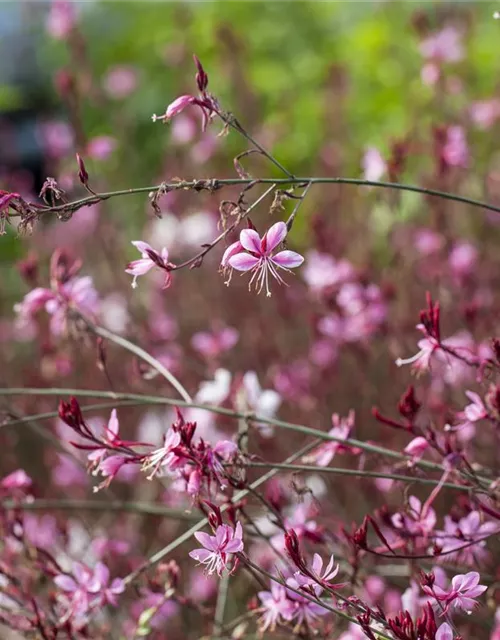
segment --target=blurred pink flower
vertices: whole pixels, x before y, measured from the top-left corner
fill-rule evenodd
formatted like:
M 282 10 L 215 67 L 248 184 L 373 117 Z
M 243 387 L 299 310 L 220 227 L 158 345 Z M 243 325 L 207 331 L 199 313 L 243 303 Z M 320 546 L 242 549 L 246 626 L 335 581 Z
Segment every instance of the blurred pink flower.
M 302 271 L 302 276 L 309 287 L 312 291 L 320 291 L 325 288 L 334 286 L 347 280 L 353 277 L 354 273 L 354 267 L 346 260 L 341 260 L 337 261 L 330 255 L 313 250 L 306 253 L 306 262 Z
M 454 275 L 460 278 L 470 275 L 474 271 L 478 257 L 478 250 L 470 243 L 466 242 L 462 242 L 455 245 L 450 254 L 448 259 L 449 265 Z
M 417 230 L 414 237 L 414 245 L 418 252 L 423 256 L 428 256 L 438 252 L 444 245 L 444 239 L 442 235 L 430 229 L 424 229 Z
M 239 338 L 239 331 L 231 327 L 227 327 L 211 332 L 199 332 L 193 335 L 191 342 L 191 346 L 208 359 L 220 357 L 223 352 L 228 351 L 236 344 Z
M 86 154 L 91 158 L 99 160 L 106 160 L 116 148 L 117 142 L 115 137 L 103 135 L 92 138 L 87 145 Z
M 379 181 L 382 176 L 387 172 L 387 165 L 380 152 L 376 147 L 368 147 L 365 151 L 362 162 L 364 179 L 370 181 Z
M 116 65 L 108 70 L 103 82 L 104 89 L 108 96 L 113 99 L 122 99 L 134 92 L 138 84 L 138 75 L 137 71 L 133 66 L 125 65 Z
M 341 418 L 336 412 L 332 416 L 332 420 L 333 428 L 327 433 L 340 441 L 327 441 L 305 456 L 302 460 L 307 464 L 314 464 L 323 467 L 328 466 L 336 454 L 351 453 L 357 455 L 361 450 L 348 444 L 343 444 L 343 440 L 349 439 L 354 427 L 355 417 L 354 411 L 351 410 L 346 418 Z
M 45 151 L 49 157 L 59 159 L 67 155 L 73 150 L 74 144 L 74 138 L 72 130 L 70 126 L 67 122 L 54 120 L 40 123 L 39 128 L 39 136 Z
M 442 155 L 443 159 L 449 166 L 467 168 L 469 164 L 469 150 L 464 130 L 461 126 L 456 125 L 448 127 L 446 140 L 442 149 Z
M 0 487 L 5 490 L 10 491 L 16 489 L 26 489 L 32 486 L 32 480 L 26 473 L 23 469 L 19 469 L 12 472 L 3 478 L 0 482 Z
M 438 629 L 435 636 L 435 640 L 454 640 L 454 634 L 452 629 L 449 624 L 445 622 Z
M 262 604 L 262 613 L 258 623 L 260 633 L 267 631 L 273 632 L 278 624 L 291 620 L 293 616 L 295 607 L 293 603 L 288 597 L 286 587 L 271 580 L 270 591 L 261 591 L 257 594 Z
M 60 40 L 66 39 L 74 28 L 76 20 L 75 9 L 74 3 L 67 0 L 53 0 L 50 9 L 46 24 L 46 28 L 49 35 L 55 39 Z
M 440 31 L 433 34 L 420 43 L 420 51 L 423 57 L 434 62 L 442 63 L 445 62 L 458 62 L 464 58 L 464 51 L 462 43 L 462 34 L 454 26 L 447 26 Z
M 415 438 L 405 447 L 404 452 L 412 457 L 412 462 L 413 464 L 419 461 L 423 456 L 425 452 L 429 447 L 429 443 L 426 438 L 420 436 Z
M 469 109 L 470 116 L 472 121 L 479 129 L 484 130 L 490 129 L 500 117 L 500 100 L 494 97 L 493 99 L 480 101 L 472 103 Z

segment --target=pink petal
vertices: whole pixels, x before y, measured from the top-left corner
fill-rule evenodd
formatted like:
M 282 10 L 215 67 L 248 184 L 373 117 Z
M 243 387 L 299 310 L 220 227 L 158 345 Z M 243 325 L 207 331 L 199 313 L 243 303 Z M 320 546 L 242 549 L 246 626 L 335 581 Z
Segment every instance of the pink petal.
M 266 252 L 269 253 L 273 251 L 285 238 L 287 234 L 287 228 L 285 223 L 281 221 L 274 224 L 267 232 L 265 236 L 266 240 Z
M 245 272 L 250 270 L 256 266 L 260 262 L 260 258 L 257 258 L 249 254 L 244 253 L 240 253 L 235 255 L 229 259 L 229 265 L 236 270 Z
M 69 576 L 65 575 L 59 575 L 54 578 L 54 581 L 58 587 L 64 591 L 69 592 L 73 592 L 77 589 L 77 585 L 74 579 Z
M 215 550 L 215 545 L 213 541 L 212 540 L 212 536 L 211 536 L 205 532 L 198 532 L 194 534 L 196 539 L 202 544 L 205 548 L 210 550 L 213 551 Z
M 240 242 L 243 247 L 248 251 L 254 252 L 259 255 L 262 253 L 261 248 L 261 242 L 260 238 L 258 234 L 255 230 L 251 229 L 246 229 L 240 232 Z
M 289 250 L 284 251 L 280 252 L 271 258 L 272 262 L 276 264 L 281 267 L 290 268 L 294 268 L 300 266 L 304 261 L 304 257 L 297 253 Z
M 125 272 L 131 275 L 137 276 L 146 274 L 156 264 L 149 258 L 143 258 L 129 263 Z
M 209 559 L 209 558 L 213 556 L 213 552 L 211 552 L 205 549 L 198 549 L 191 551 L 188 555 L 192 558 L 202 563 Z
M 243 247 L 239 241 L 236 241 L 229 246 L 225 251 L 221 260 L 221 264 L 223 267 L 227 266 L 230 258 L 236 254 L 241 252 Z
M 135 246 L 142 254 L 147 253 L 148 249 L 150 251 L 154 251 L 151 246 L 147 243 L 142 241 L 132 241 L 131 244 Z
M 119 431 L 119 421 L 118 421 L 116 409 L 112 409 L 111 416 L 107 426 L 109 433 L 114 437 L 111 439 L 115 439 L 118 435 Z

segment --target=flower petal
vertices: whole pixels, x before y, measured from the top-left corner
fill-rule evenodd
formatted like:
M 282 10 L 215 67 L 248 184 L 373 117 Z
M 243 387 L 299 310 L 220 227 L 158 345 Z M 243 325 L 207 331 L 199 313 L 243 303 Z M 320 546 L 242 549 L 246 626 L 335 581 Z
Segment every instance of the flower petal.
M 246 253 L 238 253 L 230 258 L 228 262 L 231 267 L 239 271 L 248 271 L 255 267 L 260 261 L 260 258 L 258 258 Z
M 266 241 L 266 252 L 269 253 L 273 251 L 285 238 L 287 234 L 287 228 L 285 223 L 281 221 L 274 224 L 270 228 L 265 235 Z
M 288 250 L 280 252 L 271 258 L 272 262 L 281 267 L 290 268 L 294 268 L 300 266 L 304 261 L 304 257 L 296 252 Z
M 150 251 L 154 251 L 151 246 L 147 243 L 142 241 L 132 241 L 131 244 L 135 246 L 142 254 L 147 253 L 148 249 Z
M 240 234 L 240 242 L 243 247 L 247 250 L 258 254 L 259 255 L 262 253 L 261 248 L 261 241 L 259 235 L 255 230 L 251 229 L 243 229 Z

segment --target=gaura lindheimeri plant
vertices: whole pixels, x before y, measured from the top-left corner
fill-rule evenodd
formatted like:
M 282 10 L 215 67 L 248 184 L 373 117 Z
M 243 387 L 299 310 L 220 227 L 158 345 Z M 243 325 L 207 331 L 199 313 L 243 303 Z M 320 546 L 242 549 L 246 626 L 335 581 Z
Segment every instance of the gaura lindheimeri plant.
M 8 268 L 12 249 L 25 246 L 9 232 L 33 230 L 28 253 L 2 280 L 1 359 L 0 436 L 3 452 L 0 479 L 0 633 L 51 640 L 119 637 L 182 640 L 195 637 L 375 640 L 500 640 L 497 537 L 500 531 L 498 436 L 500 425 L 500 305 L 497 295 L 499 188 L 493 135 L 499 119 L 496 95 L 477 95 L 468 42 L 492 29 L 475 29 L 475 9 L 445 8 L 437 16 L 413 10 L 414 61 L 427 87 L 410 109 L 413 125 L 378 149 L 369 136 L 355 149 L 347 125 L 352 119 L 348 62 L 329 60 L 324 72 L 326 105 L 333 90 L 335 137 L 309 136 L 310 119 L 302 118 L 304 145 L 317 144 L 313 162 L 321 164 L 321 176 L 294 177 L 299 167 L 285 167 L 268 147 L 284 133 L 287 115 L 252 124 L 256 137 L 208 91 L 208 75 L 195 56 L 197 93 L 170 99 L 161 121 L 176 120 L 171 130 L 136 124 L 132 115 L 147 97 L 168 86 L 133 63 L 94 71 L 91 42 L 68 2 L 54 4 L 47 31 L 67 45 L 71 63 L 54 80 L 71 118 L 40 123 L 50 172 L 37 201 L 23 175 L 0 174 L 7 190 L 0 190 L 0 230 L 9 233 L 0 256 Z M 242 115 L 256 115 L 251 53 L 229 20 L 216 33 L 227 49 L 216 82 L 233 81 Z M 149 214 L 115 228 L 109 201 L 126 194 L 143 195 Z M 125 142 L 108 125 L 108 98 L 136 145 L 137 163 L 123 161 Z M 88 109 L 78 103 L 83 90 L 93 110 L 104 104 L 102 130 L 85 130 Z M 217 270 L 229 281 L 236 270 L 265 298 L 248 295 L 245 287 L 223 287 Z M 188 13 L 163 9 L 174 34 L 189 31 Z M 174 42 L 161 53 L 167 64 L 183 70 L 186 52 Z M 164 137 L 156 163 L 148 159 L 147 127 Z M 416 356 L 394 362 L 413 343 L 416 318 L 422 335 Z M 132 242 L 139 258 L 125 265 L 129 237 L 148 238 Z M 130 286 L 147 273 L 140 296 L 131 295 Z M 230 139 L 206 129 L 217 118 Z M 305 257 L 287 247 L 290 230 Z M 126 188 L 142 174 L 147 187 Z M 106 182 L 115 175 L 120 184 L 112 192 Z M 273 31 L 273 46 L 281 43 L 281 28 Z M 226 160 L 239 177 L 227 177 Z M 434 118 L 421 106 L 431 100 Z M 302 101 L 290 101 L 303 117 Z M 404 182 L 413 173 L 421 186 Z M 237 157 L 224 156 L 239 144 Z M 425 310 L 417 312 L 428 290 Z M 178 286 L 169 287 L 174 270 Z M 302 19 L 293 26 L 300 36 Z
M 259 294 L 265 287 L 267 297 L 272 296 L 269 287 L 269 274 L 281 284 L 285 284 L 278 270 L 288 271 L 301 265 L 304 260 L 303 256 L 293 251 L 285 250 L 273 253 L 278 246 L 284 241 L 287 235 L 287 228 L 285 222 L 277 222 L 261 238 L 254 229 L 245 229 L 241 231 L 239 240 L 228 247 L 224 253 L 221 262 L 222 269 L 231 271 L 233 269 L 243 272 L 251 272 L 252 274 L 249 284 L 249 289 L 255 282 L 255 287 Z M 230 276 L 226 283 L 230 282 Z

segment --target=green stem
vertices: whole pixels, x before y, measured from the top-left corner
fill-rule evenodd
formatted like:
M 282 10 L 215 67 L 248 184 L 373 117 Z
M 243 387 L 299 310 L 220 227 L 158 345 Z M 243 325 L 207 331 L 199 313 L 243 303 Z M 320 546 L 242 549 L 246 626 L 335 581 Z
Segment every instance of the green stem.
M 220 407 L 155 396 L 95 390 L 54 388 L 47 389 L 39 388 L 0 388 L 0 395 L 32 395 L 63 396 L 98 397 L 119 400 L 134 400 L 147 404 L 153 404 L 202 409 L 216 414 L 228 416 L 234 418 L 241 418 L 293 431 L 322 440 L 337 442 L 400 461 L 409 461 L 409 457 L 398 452 L 381 446 L 351 438 L 346 440 L 332 435 L 327 432 L 302 425 L 256 415 L 251 413 L 243 413 Z M 414 463 L 417 467 L 443 473 L 442 465 L 425 460 L 421 460 Z M 488 477 L 477 475 L 476 479 L 489 484 L 492 480 Z
M 360 178 L 328 177 L 297 177 L 280 179 L 272 178 L 264 178 L 256 180 L 249 178 L 238 178 L 179 181 L 160 185 L 105 192 L 53 207 L 40 208 L 40 214 L 47 213 L 55 213 L 75 211 L 84 206 L 95 204 L 100 201 L 114 197 L 136 194 L 156 192 L 163 189 L 172 190 L 206 190 L 211 191 L 222 186 L 246 185 L 252 182 L 257 182 L 263 184 L 274 184 L 283 186 L 308 183 L 315 184 L 340 184 L 362 186 L 411 192 L 462 203 L 500 213 L 500 206 L 496 206 L 483 201 L 439 190 L 400 183 L 381 181 L 373 181 Z M 9 217 L 16 217 L 21 214 L 13 212 Z

